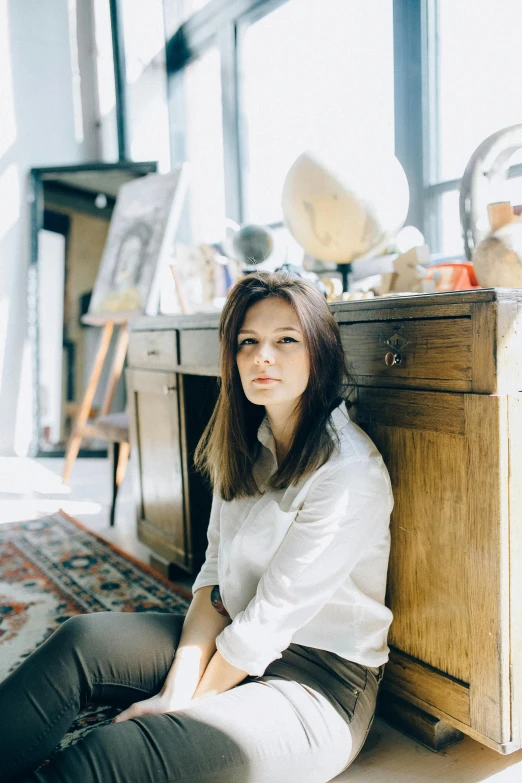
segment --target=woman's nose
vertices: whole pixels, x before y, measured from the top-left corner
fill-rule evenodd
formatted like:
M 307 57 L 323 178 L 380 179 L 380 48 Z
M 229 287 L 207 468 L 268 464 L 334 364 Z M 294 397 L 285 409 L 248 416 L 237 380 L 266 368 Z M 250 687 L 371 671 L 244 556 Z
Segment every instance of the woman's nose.
M 270 346 L 264 346 L 260 344 L 257 352 L 255 358 L 256 363 L 269 363 L 269 364 L 273 363 L 273 354 L 269 347 Z

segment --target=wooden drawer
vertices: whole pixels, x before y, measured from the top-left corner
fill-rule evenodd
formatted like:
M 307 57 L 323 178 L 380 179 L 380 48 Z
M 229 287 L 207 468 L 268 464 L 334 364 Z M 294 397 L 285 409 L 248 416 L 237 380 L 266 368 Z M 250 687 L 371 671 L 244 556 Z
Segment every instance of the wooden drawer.
M 217 370 L 219 363 L 219 341 L 217 329 L 184 329 L 180 331 L 180 364 L 185 368 L 189 368 L 198 374 L 218 374 Z
M 359 385 L 433 389 L 449 391 L 468 391 L 472 389 L 472 321 L 470 317 L 455 318 L 428 318 L 402 321 L 396 320 L 345 323 L 340 325 L 342 341 L 349 363 Z M 399 362 L 390 366 L 386 363 L 395 353 Z
M 177 330 L 167 330 L 165 331 L 131 332 L 128 351 L 128 361 L 130 366 L 135 367 L 151 369 L 175 370 L 178 364 L 177 335 Z

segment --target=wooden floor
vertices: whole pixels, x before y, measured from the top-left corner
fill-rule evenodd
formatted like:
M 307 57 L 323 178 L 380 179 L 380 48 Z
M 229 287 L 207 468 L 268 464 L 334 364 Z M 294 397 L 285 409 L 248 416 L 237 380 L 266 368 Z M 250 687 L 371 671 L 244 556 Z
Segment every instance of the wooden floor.
M 0 523 L 34 518 L 55 512 L 61 508 L 126 551 L 147 562 L 150 551 L 136 540 L 134 510 L 132 495 L 132 471 L 128 471 L 125 481 L 121 488 L 114 529 L 108 526 L 108 511 L 110 500 L 110 484 L 108 464 L 105 460 L 81 459 L 74 464 L 70 479 L 70 486 L 64 487 L 60 480 L 64 460 L 51 458 L 36 460 L 0 457 Z M 522 783 L 522 750 L 509 756 L 502 756 L 468 738 L 450 747 L 443 753 L 434 753 L 390 726 L 380 719 L 376 719 L 365 746 L 351 767 L 335 779 L 337 783 L 478 783 L 483 780 L 498 783 Z M 187 579 L 185 585 L 190 586 L 191 580 Z

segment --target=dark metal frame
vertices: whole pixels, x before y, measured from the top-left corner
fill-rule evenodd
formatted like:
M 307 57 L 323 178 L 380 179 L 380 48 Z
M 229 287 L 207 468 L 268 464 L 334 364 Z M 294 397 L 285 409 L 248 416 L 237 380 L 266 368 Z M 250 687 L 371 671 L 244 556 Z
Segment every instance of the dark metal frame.
M 138 177 L 157 171 L 157 161 L 143 162 L 121 161 L 114 163 L 96 163 L 65 166 L 31 168 L 29 178 L 29 198 L 31 203 L 30 220 L 30 260 L 28 272 L 27 309 L 28 337 L 31 347 L 33 381 L 32 398 L 32 414 L 33 418 L 32 439 L 29 449 L 30 457 L 59 456 L 60 452 L 53 453 L 39 450 L 40 406 L 39 381 L 40 374 L 38 306 L 39 288 L 38 247 L 38 231 L 44 227 L 44 188 L 45 178 L 54 174 L 72 173 L 86 171 L 110 171 L 119 170 L 135 172 Z M 109 219 L 115 200 L 107 194 L 108 206 L 103 209 L 98 209 L 93 205 L 94 193 L 62 184 L 53 183 L 53 202 L 57 203 L 54 196 L 58 193 L 63 205 L 69 195 L 68 204 L 77 210 L 92 215 Z M 85 452 L 81 456 L 92 456 L 97 452 Z M 45 186 L 50 186 L 48 181 Z
M 178 129 L 182 123 L 182 107 L 179 76 L 184 67 L 202 54 L 210 45 L 218 45 L 221 55 L 221 67 L 225 156 L 225 194 L 227 215 L 238 222 L 243 222 L 242 143 L 239 115 L 239 51 L 241 27 L 252 23 L 284 3 L 287 0 L 212 0 L 207 5 L 188 20 L 166 42 L 166 61 L 169 80 L 169 110 L 171 126 L 176 128 L 172 144 L 172 160 L 181 159 L 183 148 Z M 411 193 L 408 221 L 423 231 L 425 226 L 424 206 L 426 175 L 424 160 L 427 147 L 426 108 L 424 104 L 426 69 L 427 4 L 434 0 L 393 0 L 394 35 L 395 141 L 396 153 L 407 174 Z
M 129 159 L 129 151 L 127 127 L 127 104 L 126 81 L 126 66 L 122 14 L 119 0 L 109 0 L 111 25 L 111 32 L 113 55 L 115 90 L 118 155 L 120 163 Z

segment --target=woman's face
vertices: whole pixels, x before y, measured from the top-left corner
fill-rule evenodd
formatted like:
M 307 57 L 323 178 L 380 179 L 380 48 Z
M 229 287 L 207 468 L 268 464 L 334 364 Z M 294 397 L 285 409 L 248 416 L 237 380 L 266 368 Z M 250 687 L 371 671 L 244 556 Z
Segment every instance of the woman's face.
M 307 387 L 309 376 L 309 364 L 308 353 L 298 317 L 292 305 L 277 297 L 270 297 L 257 302 L 247 310 L 237 338 L 237 364 L 244 392 L 249 401 L 256 404 L 269 406 L 296 402 Z M 264 381 L 259 379 L 260 376 L 275 379 Z

